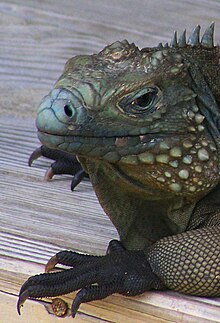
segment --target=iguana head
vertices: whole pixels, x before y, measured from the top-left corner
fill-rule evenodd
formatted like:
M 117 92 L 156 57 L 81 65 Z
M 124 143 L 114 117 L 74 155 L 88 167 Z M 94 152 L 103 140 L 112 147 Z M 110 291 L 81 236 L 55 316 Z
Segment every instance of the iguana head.
M 216 103 L 212 94 L 214 90 L 208 74 L 204 76 L 206 69 L 203 65 L 207 61 L 207 57 L 211 58 L 215 57 L 213 53 L 216 49 L 213 44 L 213 24 L 206 31 L 200 43 L 199 38 L 199 25 L 194 31 L 186 45 L 185 31 L 177 43 L 176 33 L 170 47 L 159 45 L 158 47 L 139 50 L 134 44 L 130 44 L 126 41 L 116 42 L 106 47 L 98 54 L 73 57 L 67 62 L 63 73 L 55 85 L 54 89 L 43 100 L 39 108 L 37 123 L 40 141 L 47 146 L 67 151 L 74 154 L 114 164 L 128 176 L 143 184 L 176 194 L 202 194 L 218 182 L 217 142 L 218 128 L 212 117 L 212 113 L 217 113 Z

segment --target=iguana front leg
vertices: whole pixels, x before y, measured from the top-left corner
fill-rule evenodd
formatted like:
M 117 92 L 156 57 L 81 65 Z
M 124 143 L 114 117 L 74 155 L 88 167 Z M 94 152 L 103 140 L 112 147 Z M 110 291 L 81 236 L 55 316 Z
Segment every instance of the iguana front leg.
M 220 265 L 219 261 L 220 249 L 220 226 L 212 227 L 194 230 L 161 239 L 151 247 L 144 251 L 126 251 L 118 241 L 111 241 L 109 247 L 107 255 L 102 257 L 77 254 L 77 253 L 69 251 L 60 252 L 49 261 L 46 269 L 50 270 L 57 264 L 61 264 L 71 266 L 72 268 L 61 272 L 37 275 L 31 278 L 25 283 L 21 289 L 18 305 L 18 311 L 20 314 L 20 307 L 28 297 L 35 298 L 59 296 L 80 289 L 72 304 L 72 316 L 74 317 L 81 303 L 102 299 L 114 293 L 119 293 L 128 296 L 132 296 L 140 294 L 151 289 L 162 289 L 167 288 L 188 294 L 202 296 L 220 296 Z
M 20 315 L 20 308 L 27 298 L 35 298 L 59 296 L 76 290 L 81 289 L 77 294 L 72 304 L 71 312 L 74 317 L 81 303 L 102 299 L 114 293 L 119 293 L 125 295 L 132 296 L 140 294 L 149 289 L 159 289 L 163 288 L 163 284 L 152 271 L 145 255 L 143 251 L 129 251 L 124 249 L 120 242 L 114 240 L 110 242 L 106 256 L 99 257 L 79 254 L 69 251 L 60 252 L 49 261 L 46 270 L 51 269 L 58 263 L 74 267 L 58 273 L 47 273 L 31 277 L 25 282 L 21 289 L 17 307 Z
M 153 245 L 148 255 L 148 259 L 153 272 L 163 281 L 167 288 L 187 294 L 193 295 L 214 297 L 212 296 L 220 296 L 220 226 L 212 226 L 214 227 L 205 228 L 189 231 L 176 235 L 164 238 Z

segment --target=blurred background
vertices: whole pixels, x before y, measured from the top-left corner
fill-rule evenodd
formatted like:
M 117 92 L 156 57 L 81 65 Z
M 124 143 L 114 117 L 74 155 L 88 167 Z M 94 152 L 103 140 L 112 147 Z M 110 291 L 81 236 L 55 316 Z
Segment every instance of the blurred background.
M 35 117 L 36 107 L 41 99 L 53 85 L 60 74 L 67 59 L 77 54 L 89 54 L 100 51 L 106 45 L 117 40 L 126 39 L 140 47 L 155 46 L 160 42 L 164 43 L 170 40 L 174 30 L 180 32 L 186 28 L 189 33 L 196 24 L 200 24 L 203 31 L 212 21 L 216 21 L 216 41 L 220 40 L 220 0 L 188 0 L 184 1 L 172 0 L 95 0 L 91 1 L 85 0 L 6 0 L 0 2 L 0 116 L 8 116 Z

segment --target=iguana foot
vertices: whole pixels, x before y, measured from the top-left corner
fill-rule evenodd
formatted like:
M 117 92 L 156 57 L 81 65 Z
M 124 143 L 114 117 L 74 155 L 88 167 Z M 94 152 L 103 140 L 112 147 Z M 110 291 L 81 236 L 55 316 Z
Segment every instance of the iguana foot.
M 47 181 L 53 178 L 54 175 L 63 174 L 67 174 L 72 175 L 74 176 L 72 180 L 71 187 L 72 192 L 76 186 L 81 182 L 84 177 L 88 177 L 88 176 L 83 170 L 81 166 L 77 160 L 75 155 L 49 148 L 43 145 L 42 146 L 36 149 L 30 156 L 28 163 L 29 166 L 31 166 L 34 160 L 35 160 L 42 156 L 48 158 L 55 160 L 55 162 L 51 164 L 51 166 L 46 172 L 44 178 Z
M 162 283 L 157 276 L 153 273 L 145 255 L 143 251 L 127 251 L 117 240 L 112 240 L 109 245 L 106 256 L 93 256 L 80 254 L 69 251 L 63 251 L 58 253 L 50 259 L 46 267 L 47 272 L 51 270 L 57 264 L 62 264 L 72 266 L 72 268 L 59 272 L 42 274 L 31 277 L 25 282 L 21 289 L 17 306 L 18 312 L 20 315 L 20 309 L 26 299 L 31 298 L 33 299 L 45 297 L 53 297 L 69 293 L 80 289 L 72 303 L 71 312 L 74 318 L 81 303 L 102 299 L 114 293 L 118 293 L 129 296 L 138 295 L 150 289 L 160 289 L 164 287 Z

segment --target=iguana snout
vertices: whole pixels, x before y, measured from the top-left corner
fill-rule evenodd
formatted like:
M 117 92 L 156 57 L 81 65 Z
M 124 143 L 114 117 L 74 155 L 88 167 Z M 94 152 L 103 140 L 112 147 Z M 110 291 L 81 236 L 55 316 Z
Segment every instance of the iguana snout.
M 85 116 L 85 110 L 84 106 L 83 101 L 80 97 L 73 92 L 63 88 L 53 89 L 48 95 L 44 97 L 39 107 L 38 112 L 38 116 L 36 124 L 39 131 L 53 135 L 62 135 L 60 136 L 68 135 L 69 130 L 73 130 L 73 122 L 75 126 L 79 125 L 84 120 L 83 113 Z M 49 118 L 52 118 L 52 122 L 48 122 Z

